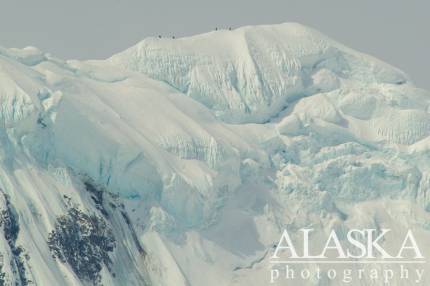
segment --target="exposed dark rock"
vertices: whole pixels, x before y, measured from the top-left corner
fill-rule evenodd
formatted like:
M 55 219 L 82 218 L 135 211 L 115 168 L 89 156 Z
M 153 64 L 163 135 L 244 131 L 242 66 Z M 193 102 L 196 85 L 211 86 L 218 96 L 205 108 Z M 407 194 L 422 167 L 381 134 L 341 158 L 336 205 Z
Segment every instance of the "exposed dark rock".
M 119 196 L 107 191 L 102 187 L 96 185 L 90 178 L 85 178 L 83 181 L 86 190 L 91 194 L 91 198 L 93 201 L 96 207 L 106 219 L 110 219 L 108 209 L 111 208 L 111 214 L 112 210 L 116 210 L 118 206 L 114 201 L 117 202 L 119 201 Z M 119 203 L 120 213 L 128 227 L 132 236 L 134 242 L 140 254 L 145 255 L 147 254 L 140 243 L 132 223 L 123 203 Z
M 7 285 L 6 282 L 6 274 L 2 271 L 3 267 L 3 266 L 4 265 L 0 264 L 0 286 L 4 286 Z
M 104 202 L 104 195 L 105 191 L 103 189 L 96 187 L 96 185 L 88 180 L 84 182 L 84 185 L 87 191 L 91 194 L 91 198 L 94 202 L 96 206 L 96 208 L 104 215 L 102 216 L 108 217 L 109 215 L 107 211 L 105 209 L 103 204 Z
M 20 281 L 20 285 L 26 286 L 31 281 L 27 279 L 23 256 L 26 256 L 23 246 L 17 246 L 16 241 L 18 237 L 19 231 L 19 225 L 18 216 L 12 205 L 8 196 L 3 193 L 5 201 L 5 209 L 2 210 L 0 214 L 0 226 L 3 227 L 4 236 L 7 242 L 12 254 L 12 259 L 10 262 L 15 275 L 18 281 Z
M 141 255 L 146 255 L 146 253 L 141 244 L 138 238 L 134 228 L 128 215 L 123 206 L 122 205 L 122 209 L 121 214 L 124 220 L 127 224 L 131 234 L 134 242 L 138 250 Z
M 58 217 L 55 225 L 55 229 L 49 234 L 48 240 L 48 244 L 54 258 L 58 258 L 61 262 L 69 264 L 77 276 L 81 279 L 85 281 L 91 282 L 95 285 L 99 285 L 101 280 L 100 272 L 104 264 L 109 269 L 112 262 L 108 254 L 113 252 L 116 246 L 116 242 L 110 227 L 103 218 L 94 214 L 89 215 L 83 212 L 76 207 L 71 207 L 66 214 Z

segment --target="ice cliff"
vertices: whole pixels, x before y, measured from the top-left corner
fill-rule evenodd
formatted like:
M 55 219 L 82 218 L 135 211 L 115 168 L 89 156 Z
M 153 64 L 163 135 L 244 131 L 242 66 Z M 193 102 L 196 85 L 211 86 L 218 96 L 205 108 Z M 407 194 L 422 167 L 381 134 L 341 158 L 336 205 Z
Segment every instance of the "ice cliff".
M 0 50 L 0 251 L 4 259 L 0 280 L 19 285 L 209 285 L 269 285 L 269 254 L 285 226 L 296 228 L 312 225 L 322 233 L 331 228 L 340 229 L 389 226 L 398 230 L 413 228 L 424 242 L 430 238 L 430 193 L 430 93 L 416 87 L 403 72 L 374 58 L 352 50 L 311 29 L 298 24 L 283 24 L 217 31 L 182 39 L 150 38 L 104 61 L 65 61 L 33 48 Z M 316 282 L 311 280 L 302 285 L 344 285 L 337 282 Z

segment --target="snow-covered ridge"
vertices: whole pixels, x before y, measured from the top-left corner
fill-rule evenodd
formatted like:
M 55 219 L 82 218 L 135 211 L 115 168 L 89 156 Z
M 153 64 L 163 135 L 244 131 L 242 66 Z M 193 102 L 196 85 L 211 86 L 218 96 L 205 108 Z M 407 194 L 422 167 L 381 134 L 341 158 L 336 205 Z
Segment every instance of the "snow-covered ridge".
M 404 83 L 408 80 L 402 72 L 377 60 L 346 48 L 316 31 L 298 24 L 285 23 L 281 25 L 269 26 L 247 27 L 232 30 L 222 30 L 201 35 L 182 39 L 148 38 L 127 50 L 109 59 L 113 64 L 144 73 L 151 77 L 165 82 L 213 110 L 217 116 L 228 122 L 263 122 L 286 107 L 288 103 L 302 97 L 317 93 L 330 91 L 338 88 L 340 79 L 349 79 L 369 84 L 374 83 Z
M 286 225 L 296 228 L 315 224 L 320 234 L 334 227 L 340 229 L 389 226 L 399 231 L 409 228 L 416 230 L 421 241 L 429 240 L 430 180 L 429 150 L 430 120 L 430 93 L 414 86 L 404 73 L 374 58 L 352 50 L 311 29 L 298 24 L 280 24 L 218 31 L 182 39 L 149 38 L 123 52 L 102 61 L 64 61 L 33 48 L 0 50 L 0 209 L 5 215 L 0 226 L 0 251 L 7 263 L 2 269 L 7 280 L 22 285 L 86 285 L 97 280 L 104 285 L 269 285 L 268 275 L 270 251 Z M 91 259 L 84 260 L 95 275 L 78 273 L 77 268 L 84 255 L 64 255 L 63 229 L 92 227 L 89 237 L 99 235 L 106 244 L 100 249 L 75 233 L 72 240 L 86 246 Z M 79 226 L 70 223 L 76 216 L 83 222 Z M 10 225 L 19 225 L 19 231 L 10 233 Z M 320 285 L 308 280 L 300 285 Z M 343 285 L 335 281 L 331 285 Z

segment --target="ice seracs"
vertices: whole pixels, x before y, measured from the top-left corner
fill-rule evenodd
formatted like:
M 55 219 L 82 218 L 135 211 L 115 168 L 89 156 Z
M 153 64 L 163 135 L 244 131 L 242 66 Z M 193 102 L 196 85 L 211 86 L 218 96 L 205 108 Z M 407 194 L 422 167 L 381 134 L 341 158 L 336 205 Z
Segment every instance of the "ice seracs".
M 114 250 L 106 252 L 112 263 L 91 260 L 98 271 L 94 277 L 104 285 L 267 285 L 269 281 L 270 256 L 286 225 L 298 229 L 311 225 L 316 227 L 310 242 L 319 241 L 333 228 L 345 233 L 356 228 L 390 228 L 396 235 L 412 229 L 418 242 L 428 240 L 430 168 L 428 162 L 429 113 L 430 97 L 428 92 L 414 86 L 403 72 L 374 58 L 354 51 L 299 23 L 268 26 L 244 27 L 232 31 L 222 30 L 192 37 L 175 39 L 150 38 L 104 61 L 65 61 L 31 48 L 21 49 L 0 49 L 0 191 L 9 199 L 20 229 L 14 246 L 23 248 L 17 257 L 9 243 L 0 247 L 5 261 L 22 261 L 25 277 L 37 285 L 85 285 L 87 281 L 75 273 L 76 267 L 53 257 L 48 244 L 48 234 L 57 228 L 72 204 L 86 218 L 94 214 L 108 225 L 117 244 Z M 3 267 L 7 281 L 25 284 L 13 267 Z M 71 262 L 89 258 L 65 248 L 60 251 L 72 251 Z M 89 246 L 80 236 L 73 236 L 72 242 Z M 398 240 L 383 242 L 389 248 L 399 244 Z M 421 249 L 424 256 L 430 249 L 425 243 Z M 316 285 L 311 279 L 300 285 Z M 0 241 L 6 237 L 3 225 Z M 292 235 L 292 242 L 300 238 Z M 333 280 L 332 285 L 343 285 Z

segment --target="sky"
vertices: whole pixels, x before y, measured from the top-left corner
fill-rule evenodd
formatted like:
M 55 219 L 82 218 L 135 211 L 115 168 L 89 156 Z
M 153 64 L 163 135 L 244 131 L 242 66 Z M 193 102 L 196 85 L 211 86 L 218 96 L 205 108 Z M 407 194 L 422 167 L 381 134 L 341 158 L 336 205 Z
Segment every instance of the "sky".
M 430 90 L 430 82 L 427 70 L 430 64 L 430 1 L 420 0 L 239 0 L 221 0 L 215 1 L 201 0 L 159 1 L 133 0 L 0 0 L 0 47 L 16 47 L 35 46 L 42 50 L 64 59 L 101 59 L 106 58 L 135 44 L 146 37 L 158 35 L 179 37 L 188 36 L 213 30 L 217 27 L 238 27 L 246 25 L 269 24 L 288 22 L 297 22 L 314 28 L 336 40 L 350 47 L 377 57 L 407 72 L 417 86 Z

